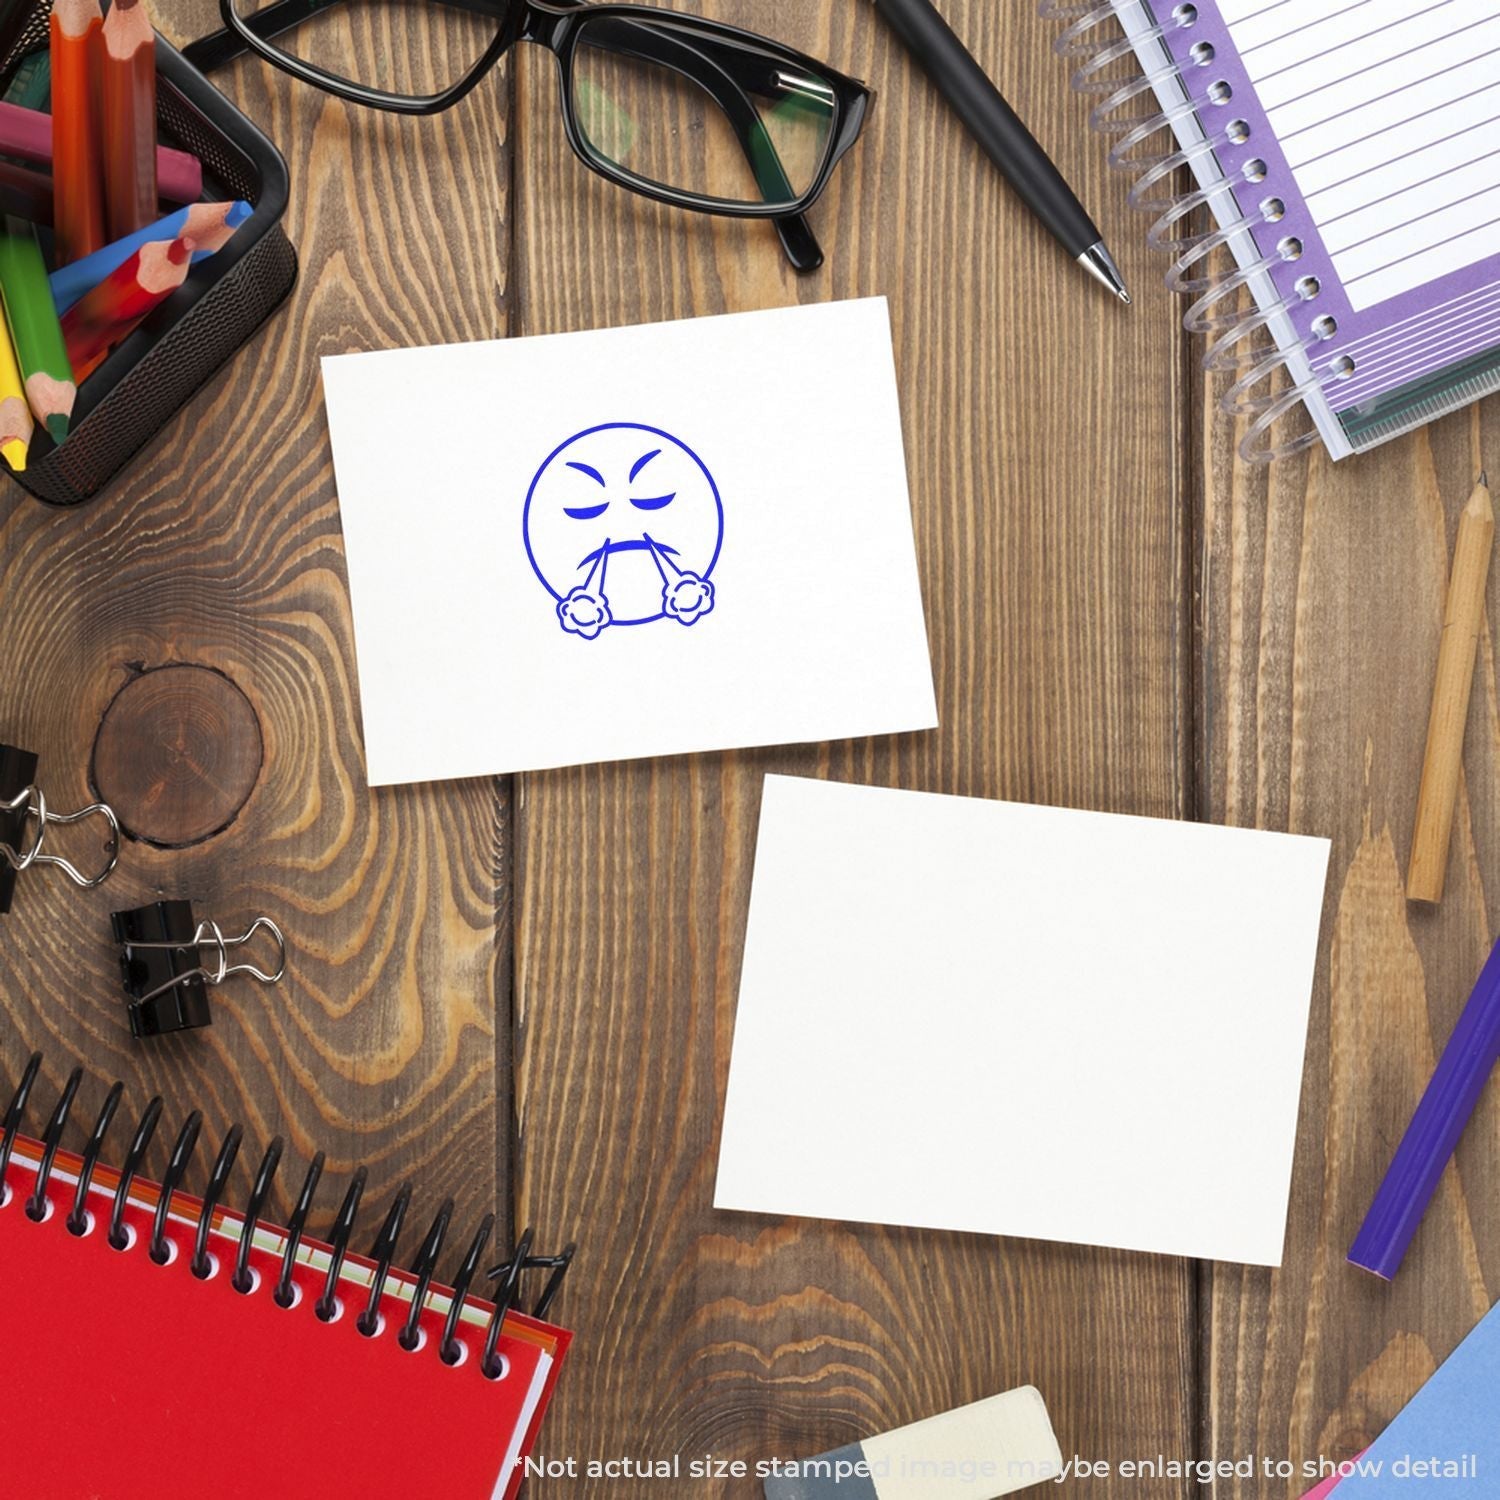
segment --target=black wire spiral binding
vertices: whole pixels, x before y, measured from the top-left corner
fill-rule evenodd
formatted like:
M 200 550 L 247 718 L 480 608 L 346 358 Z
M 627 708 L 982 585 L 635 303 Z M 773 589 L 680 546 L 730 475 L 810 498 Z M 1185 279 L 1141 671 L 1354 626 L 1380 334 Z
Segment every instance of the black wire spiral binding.
M 82 1067 L 76 1067 L 69 1076 L 46 1129 L 43 1139 L 43 1151 L 38 1170 L 33 1194 L 26 1207 L 27 1216 L 35 1222 L 41 1222 L 45 1219 L 47 1206 L 46 1187 L 51 1174 L 58 1145 L 82 1077 Z
M 462 1360 L 463 1348 L 453 1336 L 469 1287 L 494 1225 L 494 1214 L 487 1214 L 477 1230 L 454 1284 L 452 1299 L 439 1344 L 439 1356 L 445 1364 L 456 1365 Z
M 123 1083 L 118 1081 L 113 1084 L 99 1113 L 82 1157 L 73 1204 L 65 1224 L 70 1233 L 80 1237 L 88 1232 L 87 1196 L 103 1144 L 123 1094 Z M 32 1061 L 39 1066 L 40 1054 L 35 1054 Z
M 406 1322 L 398 1336 L 398 1341 L 406 1351 L 415 1352 L 420 1346 L 420 1316 L 455 1206 L 451 1197 L 443 1201 L 421 1246 L 411 1271 L 416 1280 L 412 1301 Z
M 365 1309 L 355 1324 L 360 1333 L 367 1337 L 375 1337 L 380 1330 L 379 1307 L 401 1229 L 411 1197 L 411 1186 L 404 1183 L 392 1204 L 372 1249 L 370 1258 L 377 1263 Z
M 3 1137 L 0 1141 L 0 1208 L 7 1202 L 6 1178 L 14 1141 L 21 1119 L 41 1065 L 41 1054 L 32 1054 L 5 1115 L 3 1125 Z
M 129 1192 L 154 1133 L 163 1108 L 162 1096 L 158 1095 L 151 1099 L 141 1119 L 121 1170 L 112 1205 L 108 1241 L 112 1249 L 123 1250 L 129 1248 L 130 1240 L 123 1227 L 123 1215 Z
M 285 1309 L 294 1306 L 296 1301 L 293 1280 L 297 1251 L 301 1242 L 315 1192 L 323 1171 L 326 1155 L 321 1151 L 317 1151 L 306 1172 L 295 1210 L 287 1229 L 287 1239 L 281 1270 L 273 1296 L 278 1306 Z
M 487 1331 L 480 1366 L 490 1378 L 498 1378 L 502 1372 L 496 1356 L 496 1348 L 504 1319 L 514 1302 L 521 1271 L 530 1252 L 534 1237 L 534 1230 L 529 1226 L 524 1232 L 506 1269 Z
M 328 1269 L 323 1291 L 315 1307 L 315 1315 L 324 1322 L 332 1322 L 339 1312 L 337 1293 L 341 1273 L 367 1177 L 367 1169 L 361 1165 L 354 1172 L 328 1240 L 331 1250 Z
M 162 1179 L 160 1194 L 153 1222 L 153 1230 L 148 1252 L 154 1263 L 164 1265 L 170 1261 L 171 1253 L 164 1233 L 172 1201 L 195 1151 L 203 1120 L 201 1112 L 194 1109 L 189 1115 L 180 1131 L 172 1150 L 167 1170 Z
M 272 1139 L 262 1158 L 244 1214 L 231 1284 L 238 1293 L 248 1294 L 254 1290 L 255 1282 L 248 1264 L 255 1230 L 278 1168 L 284 1145 L 283 1138 L 278 1135 Z
M 506 1317 L 516 1306 L 523 1273 L 543 1270 L 551 1272 L 530 1316 L 544 1318 L 560 1290 L 577 1250 L 571 1242 L 557 1255 L 533 1255 L 534 1232 L 528 1226 L 510 1256 L 486 1272 L 485 1279 L 499 1281 L 479 1363 L 485 1378 L 498 1381 L 506 1372 L 498 1346 Z M 453 1198 L 442 1201 L 407 1273 L 414 1281 L 410 1306 L 396 1338 L 403 1349 L 413 1353 L 423 1346 L 420 1323 L 454 1214 Z M 367 1299 L 355 1325 L 363 1336 L 378 1337 L 382 1330 L 380 1310 L 412 1199 L 412 1185 L 403 1183 L 381 1225 L 369 1257 L 375 1264 Z M 173 1259 L 166 1230 L 172 1204 L 195 1154 L 203 1126 L 202 1112 L 192 1111 L 177 1134 L 154 1211 L 148 1254 L 161 1267 Z M 367 1168 L 356 1167 L 329 1238 L 329 1266 L 314 1312 L 325 1322 L 337 1319 L 340 1280 L 367 1181 Z M 285 1142 L 277 1135 L 261 1157 L 242 1220 L 231 1283 L 240 1294 L 253 1294 L 257 1284 L 248 1262 L 252 1242 L 282 1158 Z M 194 1230 L 190 1271 L 202 1280 L 215 1274 L 207 1238 L 241 1148 L 243 1129 L 232 1125 L 217 1155 Z M 135 1128 L 112 1198 L 107 1241 L 117 1250 L 129 1249 L 133 1240 L 124 1223 L 125 1205 L 161 1119 L 163 1100 L 152 1097 Z M 438 1346 L 439 1357 L 450 1367 L 462 1363 L 465 1346 L 456 1339 L 457 1328 L 495 1224 L 495 1215 L 486 1214 L 475 1232 L 454 1283 Z M 77 1237 L 89 1233 L 88 1195 L 103 1148 L 123 1095 L 122 1082 L 111 1086 L 84 1147 L 66 1228 Z M 31 1221 L 44 1220 L 54 1161 L 81 1085 L 83 1069 L 71 1071 L 45 1128 L 35 1185 L 23 1208 Z M 297 1305 L 294 1281 L 298 1253 L 326 1161 L 320 1150 L 307 1169 L 289 1225 L 273 1299 L 283 1309 Z M 7 1177 L 14 1146 L 41 1068 L 42 1054 L 30 1056 L 0 1123 L 0 1208 L 10 1202 Z
M 222 1197 L 238 1153 L 242 1137 L 242 1128 L 236 1123 L 227 1133 L 213 1167 L 208 1186 L 205 1191 L 195 1232 L 193 1253 L 190 1264 L 190 1271 L 197 1279 L 208 1279 L 213 1273 L 213 1258 L 208 1254 L 207 1245 L 213 1213 Z

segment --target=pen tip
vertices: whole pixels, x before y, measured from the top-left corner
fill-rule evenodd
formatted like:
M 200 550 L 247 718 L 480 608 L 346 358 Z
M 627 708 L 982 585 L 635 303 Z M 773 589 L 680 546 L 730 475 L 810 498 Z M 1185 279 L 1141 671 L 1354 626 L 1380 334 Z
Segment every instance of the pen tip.
M 1105 245 L 1100 240 L 1078 257 L 1078 261 L 1084 270 L 1124 303 L 1130 303 L 1130 298 L 1119 270 Z

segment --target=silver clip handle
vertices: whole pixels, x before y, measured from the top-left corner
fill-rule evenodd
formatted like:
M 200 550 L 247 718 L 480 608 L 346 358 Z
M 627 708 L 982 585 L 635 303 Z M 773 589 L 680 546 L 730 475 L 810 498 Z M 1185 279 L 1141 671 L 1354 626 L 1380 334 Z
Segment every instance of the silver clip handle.
M 281 930 L 270 918 L 262 916 L 255 919 L 243 934 L 227 938 L 216 921 L 199 922 L 191 941 L 172 941 L 130 942 L 124 945 L 126 954 L 139 950 L 177 950 L 211 946 L 215 949 L 213 961 L 179 975 L 132 1001 L 138 1006 L 192 979 L 201 978 L 208 986 L 218 986 L 230 977 L 243 974 L 263 984 L 276 984 L 284 977 L 287 961 L 287 942 Z M 268 932 L 277 949 L 277 966 L 274 972 L 267 972 L 250 963 L 230 964 L 229 950 L 247 945 L 261 930 Z
M 36 823 L 35 833 L 28 848 L 21 852 L 0 841 L 0 854 L 17 874 L 35 866 L 49 866 L 58 868 L 79 887 L 86 890 L 98 887 L 114 870 L 118 862 L 121 836 L 118 820 L 108 804 L 97 802 L 70 813 L 54 813 L 49 810 L 44 793 L 39 788 L 29 787 L 10 800 L 0 804 L 0 809 L 7 813 L 23 812 L 25 818 Z M 106 862 L 96 874 L 86 876 L 70 861 L 60 856 L 44 853 L 49 828 L 75 824 L 94 816 L 103 817 L 109 828 Z

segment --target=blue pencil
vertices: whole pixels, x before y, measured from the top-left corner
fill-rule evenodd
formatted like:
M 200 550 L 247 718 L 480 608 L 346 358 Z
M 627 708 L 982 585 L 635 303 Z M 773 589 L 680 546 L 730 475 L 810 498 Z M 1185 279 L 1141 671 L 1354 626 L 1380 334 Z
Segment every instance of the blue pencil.
M 215 252 L 253 211 L 250 204 L 242 200 L 229 203 L 191 204 L 50 274 L 50 285 L 56 309 L 60 316 L 148 242 L 171 241 L 183 235 L 190 235 L 198 246 L 192 257 L 194 264 Z
M 1500 947 L 1497 943 L 1455 1028 L 1347 1258 L 1353 1264 L 1387 1280 L 1393 1279 L 1500 1056 Z

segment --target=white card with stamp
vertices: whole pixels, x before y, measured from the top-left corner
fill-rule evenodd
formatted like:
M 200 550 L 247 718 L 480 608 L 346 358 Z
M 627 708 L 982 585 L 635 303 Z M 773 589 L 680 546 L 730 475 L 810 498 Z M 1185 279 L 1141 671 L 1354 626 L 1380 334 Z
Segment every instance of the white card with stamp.
M 738 747 L 833 740 L 932 728 L 937 720 L 914 542 L 887 306 L 878 298 L 607 330 L 330 357 L 322 365 L 351 590 L 369 781 L 378 786 Z

